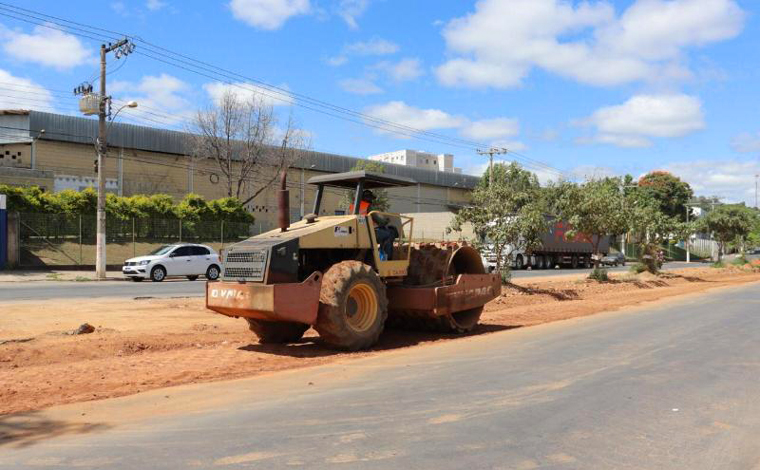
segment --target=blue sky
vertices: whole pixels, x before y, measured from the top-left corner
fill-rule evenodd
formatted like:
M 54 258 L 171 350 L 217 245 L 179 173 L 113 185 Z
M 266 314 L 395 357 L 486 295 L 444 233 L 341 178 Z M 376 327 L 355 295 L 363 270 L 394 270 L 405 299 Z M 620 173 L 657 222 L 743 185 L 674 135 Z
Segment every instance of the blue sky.
M 291 95 L 273 103 L 284 118 L 291 112 L 301 127 L 310 132 L 312 149 L 361 157 L 402 148 L 454 153 L 456 165 L 472 173 L 479 173 L 485 160 L 474 153 L 475 144 L 503 146 L 520 153 L 513 157 L 537 172 L 544 181 L 561 173 L 574 179 L 624 173 L 638 175 L 653 169 L 667 169 L 689 181 L 699 194 L 724 196 L 726 201 L 754 201 L 755 174 L 760 173 L 760 123 L 758 119 L 758 4 L 747 0 L 619 0 L 615 1 L 511 0 L 451 1 L 346 0 L 110 1 L 100 2 L 6 1 L 13 5 L 137 36 L 157 45 L 308 97 L 446 137 L 437 143 L 394 134 L 305 109 Z M 28 107 L 73 114 L 77 103 L 67 92 L 81 82 L 95 78 L 97 42 L 76 35 L 29 24 L 7 16 L 8 10 L 0 5 L 0 107 Z M 110 58 L 109 92 L 117 98 L 138 100 L 140 107 L 122 114 L 126 121 L 183 129 L 195 109 L 208 106 L 223 88 L 212 80 L 134 53 L 127 61 Z

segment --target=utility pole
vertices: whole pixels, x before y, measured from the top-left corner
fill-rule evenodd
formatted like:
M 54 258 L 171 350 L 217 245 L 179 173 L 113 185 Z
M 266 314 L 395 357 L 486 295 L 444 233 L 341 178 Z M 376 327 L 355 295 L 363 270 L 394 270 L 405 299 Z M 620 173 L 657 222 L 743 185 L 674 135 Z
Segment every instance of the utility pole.
M 489 155 L 489 187 L 493 186 L 493 157 L 496 153 L 496 155 L 507 154 L 509 149 L 503 148 L 497 148 L 493 147 L 487 150 L 475 150 L 480 155 Z
M 690 240 L 691 234 L 689 233 L 686 237 L 685 243 L 686 259 L 686 263 L 690 263 Z M 686 211 L 686 221 L 688 227 L 691 209 L 688 203 L 685 205 Z
M 106 80 L 107 54 L 116 50 L 115 57 L 118 59 L 132 52 L 136 46 L 129 39 L 125 38 L 113 44 L 102 44 L 100 48 L 100 80 L 99 93 L 96 98 L 91 95 L 92 86 L 81 86 L 74 90 L 75 94 L 83 94 L 84 96 L 80 101 L 80 110 L 86 115 L 98 114 L 98 134 L 96 142 L 97 156 L 98 187 L 96 233 L 96 279 L 101 280 L 106 279 L 106 187 L 105 160 L 107 153 L 107 134 L 108 128 L 106 120 L 111 116 L 111 99 L 106 93 Z M 124 107 L 135 107 L 137 103 L 131 102 Z

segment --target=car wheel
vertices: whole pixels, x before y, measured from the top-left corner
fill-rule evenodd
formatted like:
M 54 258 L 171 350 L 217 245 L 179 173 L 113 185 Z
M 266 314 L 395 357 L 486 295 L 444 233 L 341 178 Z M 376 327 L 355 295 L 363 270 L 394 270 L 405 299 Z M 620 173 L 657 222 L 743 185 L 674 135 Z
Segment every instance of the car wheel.
M 154 282 L 159 282 L 163 281 L 166 277 L 166 269 L 161 266 L 155 266 L 151 271 L 151 280 Z
M 219 278 L 220 274 L 220 268 L 216 265 L 211 265 L 207 270 L 205 277 L 209 280 L 216 280 Z
M 197 280 L 199 276 L 197 275 L 189 275 L 191 276 L 187 276 L 187 279 L 191 281 L 193 281 Z
M 516 258 L 515 267 L 516 270 L 522 270 L 524 267 L 524 263 L 522 255 L 518 255 Z

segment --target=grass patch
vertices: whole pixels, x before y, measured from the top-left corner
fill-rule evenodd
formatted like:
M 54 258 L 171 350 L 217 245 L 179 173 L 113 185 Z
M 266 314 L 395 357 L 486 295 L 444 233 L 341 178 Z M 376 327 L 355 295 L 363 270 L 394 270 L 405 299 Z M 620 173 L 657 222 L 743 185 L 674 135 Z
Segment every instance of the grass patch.
M 634 274 L 640 274 L 644 272 L 648 271 L 648 269 L 646 265 L 640 262 L 635 264 L 630 267 L 629 271 Z
M 720 261 L 718 262 L 716 262 L 710 265 L 713 268 L 717 268 L 715 269 L 727 267 L 726 266 L 726 264 L 724 262 Z
M 46 278 L 47 280 L 58 281 L 62 279 L 62 274 L 60 273 L 50 273 L 46 275 Z
M 609 281 L 608 270 L 601 268 L 596 268 L 589 274 L 588 279 L 595 280 L 599 282 L 605 282 Z
M 77 277 L 73 280 L 76 282 L 87 282 L 92 281 L 92 279 L 85 276 L 75 276 Z
M 743 256 L 740 256 L 732 261 L 731 264 L 737 266 L 743 266 L 751 263 Z

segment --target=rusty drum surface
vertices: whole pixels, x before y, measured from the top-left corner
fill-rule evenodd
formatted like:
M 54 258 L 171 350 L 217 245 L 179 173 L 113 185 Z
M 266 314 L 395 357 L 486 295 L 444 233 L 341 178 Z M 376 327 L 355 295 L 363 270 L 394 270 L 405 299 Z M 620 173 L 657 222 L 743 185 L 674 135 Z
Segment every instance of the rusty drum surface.
M 454 313 L 480 307 L 497 297 L 501 290 L 501 281 L 498 274 L 460 274 L 454 284 L 446 286 L 435 287 L 389 286 L 387 290 L 390 305 L 393 309 L 426 312 L 430 315 L 435 317 Z
M 273 284 L 263 284 L 252 282 L 207 282 L 206 295 L 206 307 L 221 314 L 234 317 L 241 317 L 272 321 L 284 321 L 315 324 L 318 310 L 322 276 L 321 272 L 315 272 L 301 283 Z

